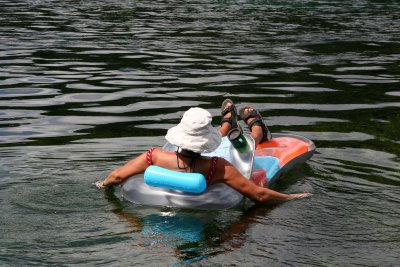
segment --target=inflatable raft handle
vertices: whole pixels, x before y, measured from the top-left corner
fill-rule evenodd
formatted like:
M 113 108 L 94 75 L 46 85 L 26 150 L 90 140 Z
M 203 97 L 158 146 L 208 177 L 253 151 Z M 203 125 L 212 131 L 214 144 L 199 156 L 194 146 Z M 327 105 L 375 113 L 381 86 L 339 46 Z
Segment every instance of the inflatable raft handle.
M 197 173 L 187 173 L 174 171 L 164 168 L 157 166 L 152 165 L 147 168 L 144 174 L 144 179 L 145 183 L 151 186 L 155 187 L 159 187 L 191 193 L 202 193 L 206 188 L 206 180 L 203 174 Z

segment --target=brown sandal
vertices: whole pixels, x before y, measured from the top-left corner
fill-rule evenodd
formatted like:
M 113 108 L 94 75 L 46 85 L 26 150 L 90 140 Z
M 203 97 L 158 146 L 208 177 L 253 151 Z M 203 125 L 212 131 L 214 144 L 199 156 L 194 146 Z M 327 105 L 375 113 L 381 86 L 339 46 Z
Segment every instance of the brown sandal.
M 272 137 L 270 132 L 268 128 L 264 122 L 262 117 L 260 113 L 256 110 L 250 107 L 243 107 L 239 112 L 240 116 L 243 120 L 248 126 L 251 132 L 252 127 L 256 125 L 261 126 L 263 133 L 263 137 L 261 141 L 267 141 L 271 140 Z M 255 119 L 249 123 L 246 122 L 251 118 Z M 247 114 L 245 114 L 245 109 L 249 110 Z
M 237 113 L 236 107 L 235 106 L 232 100 L 228 99 L 227 99 L 225 100 L 224 100 L 221 106 L 221 115 L 222 117 L 221 122 L 221 126 L 222 124 L 222 123 L 227 122 L 230 124 L 232 129 L 237 128 L 238 128 Z M 229 113 L 231 113 L 231 116 L 228 118 L 224 118 L 225 115 Z M 228 106 L 227 105 L 228 103 L 232 104 Z

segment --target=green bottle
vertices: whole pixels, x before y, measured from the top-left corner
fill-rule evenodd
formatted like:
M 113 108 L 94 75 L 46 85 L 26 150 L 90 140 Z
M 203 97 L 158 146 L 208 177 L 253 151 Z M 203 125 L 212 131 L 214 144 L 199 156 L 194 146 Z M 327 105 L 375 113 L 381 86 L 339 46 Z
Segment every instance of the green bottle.
M 235 148 L 235 149 L 239 151 L 239 153 L 244 153 L 248 151 L 249 150 L 249 146 L 246 139 L 239 129 L 237 128 L 230 130 L 227 136 L 230 141 Z

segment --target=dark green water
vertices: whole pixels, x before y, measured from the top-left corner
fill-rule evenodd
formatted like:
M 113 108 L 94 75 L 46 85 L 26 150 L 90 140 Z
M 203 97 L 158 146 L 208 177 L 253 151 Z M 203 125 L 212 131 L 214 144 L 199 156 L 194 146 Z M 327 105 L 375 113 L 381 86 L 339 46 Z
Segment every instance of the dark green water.
M 397 266 L 400 254 L 400 133 L 400 1 L 304 1 L 92 1 L 0 0 L 0 266 L 366 266 Z M 131 158 L 152 146 L 162 146 L 166 129 L 178 122 L 182 113 L 192 105 L 209 109 L 218 125 L 220 104 L 227 96 L 240 105 L 251 105 L 260 110 L 273 132 L 297 133 L 316 142 L 318 153 L 305 164 L 291 171 L 276 188 L 284 192 L 314 192 L 312 198 L 269 207 L 248 204 L 244 209 L 210 212 L 137 206 L 123 200 L 118 187 L 114 192 L 98 190 L 91 184 Z

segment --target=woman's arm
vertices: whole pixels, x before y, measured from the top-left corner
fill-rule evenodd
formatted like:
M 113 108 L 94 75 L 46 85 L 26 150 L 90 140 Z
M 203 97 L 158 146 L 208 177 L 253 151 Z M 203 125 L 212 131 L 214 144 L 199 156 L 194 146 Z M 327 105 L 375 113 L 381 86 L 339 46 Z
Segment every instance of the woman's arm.
M 121 167 L 117 169 L 112 172 L 103 180 L 96 182 L 95 185 L 99 188 L 106 186 L 116 185 L 121 183 L 123 182 L 130 177 L 136 174 L 142 173 L 146 170 L 147 166 L 147 162 L 146 157 L 147 152 L 145 152 L 130 161 Z
M 307 197 L 311 195 L 310 193 L 290 194 L 285 194 L 266 188 L 257 186 L 252 182 L 244 177 L 236 168 L 227 161 L 221 158 L 218 163 L 217 170 L 215 178 L 215 182 L 222 182 L 226 184 L 242 194 L 247 197 L 257 202 L 266 203 L 273 203 L 285 201 L 293 199 L 302 198 Z

